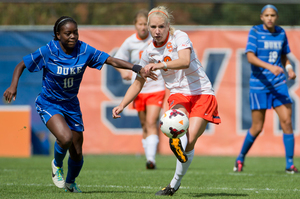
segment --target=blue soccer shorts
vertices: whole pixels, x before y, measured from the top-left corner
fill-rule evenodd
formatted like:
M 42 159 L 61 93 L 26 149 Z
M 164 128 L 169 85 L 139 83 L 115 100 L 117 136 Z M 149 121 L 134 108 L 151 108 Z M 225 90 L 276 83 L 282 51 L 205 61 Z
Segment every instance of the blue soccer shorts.
M 82 118 L 82 114 L 80 108 L 79 102 L 77 98 L 67 102 L 56 102 L 48 100 L 39 95 L 36 99 L 35 105 L 36 109 L 42 120 L 44 124 L 46 124 L 50 118 L 56 114 L 59 114 L 63 116 L 71 130 L 79 132 L 83 132 L 84 131 L 84 127 Z
M 280 86 L 275 88 L 273 91 L 264 93 L 251 93 L 250 91 L 249 97 L 251 111 L 252 110 L 271 109 L 273 106 L 273 108 L 286 104 L 292 103 L 292 100 L 288 92 L 288 88 L 286 84 Z

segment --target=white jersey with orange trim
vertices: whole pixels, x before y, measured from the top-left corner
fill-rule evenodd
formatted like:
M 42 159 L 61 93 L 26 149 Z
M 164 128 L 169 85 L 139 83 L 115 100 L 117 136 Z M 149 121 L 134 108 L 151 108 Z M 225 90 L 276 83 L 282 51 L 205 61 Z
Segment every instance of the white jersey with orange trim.
M 114 57 L 117 58 L 127 61 L 128 61 L 134 64 L 139 64 L 143 51 L 144 51 L 152 41 L 152 37 L 149 33 L 147 38 L 143 40 L 139 38 L 137 34 L 135 33 L 126 39 L 119 49 Z M 159 80 L 155 81 L 149 78 L 147 78 L 147 82 L 145 83 L 143 88 L 141 92 L 139 93 L 149 93 L 161 91 L 165 90 L 165 88 L 164 81 L 160 72 L 161 71 L 156 71 L 154 72 L 158 75 L 158 79 Z M 136 77 L 136 73 L 132 73 L 132 82 L 134 81 Z
M 175 30 L 174 35 L 169 35 L 165 43 L 161 46 L 156 46 L 154 42 L 151 43 L 142 55 L 140 64 L 144 67 L 146 65 L 150 63 L 157 63 L 170 61 L 178 59 L 178 51 L 189 48 L 191 49 L 191 53 L 190 64 L 189 68 L 185 69 L 174 70 L 170 69 L 162 69 L 160 70 L 164 79 L 166 86 L 170 91 L 170 94 L 179 93 L 186 95 L 198 95 L 205 94 L 214 95 L 214 91 L 212 85 L 203 68 L 193 48 L 192 43 L 186 33 L 179 30 Z

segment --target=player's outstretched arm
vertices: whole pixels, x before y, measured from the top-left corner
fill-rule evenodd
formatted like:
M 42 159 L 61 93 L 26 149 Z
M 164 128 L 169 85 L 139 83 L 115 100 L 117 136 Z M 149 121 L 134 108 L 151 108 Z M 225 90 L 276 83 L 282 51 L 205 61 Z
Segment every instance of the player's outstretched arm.
M 122 78 L 122 79 L 127 80 L 131 80 L 132 76 L 132 72 L 128 70 L 121 69 L 117 68 L 115 68 L 120 74 Z
M 133 101 L 140 92 L 142 89 L 145 82 L 146 81 L 142 78 L 138 76 L 137 76 L 135 80 L 131 86 L 128 89 L 122 101 L 119 106 L 115 107 L 112 111 L 112 116 L 114 119 L 122 117 L 119 115 L 128 104 Z
M 147 76 L 148 77 L 154 80 L 157 80 L 157 75 L 151 71 L 146 72 L 140 65 L 135 65 L 129 62 L 116 58 L 112 57 L 108 57 L 106 61 L 106 63 L 111 65 L 116 68 L 122 69 L 126 69 L 131 70 L 141 75 L 142 78 L 146 80 Z
M 146 72 L 153 71 L 160 69 L 174 69 L 176 70 L 189 68 L 190 62 L 191 50 L 192 49 L 189 48 L 185 49 L 178 51 L 178 59 L 172 60 L 172 61 L 156 63 L 150 63 L 144 67 Z
M 6 102 L 10 103 L 12 99 L 14 100 L 16 99 L 17 89 L 19 79 L 23 72 L 23 71 L 26 67 L 23 61 L 21 61 L 15 68 L 14 70 L 11 84 L 9 88 L 7 88 L 3 95 Z

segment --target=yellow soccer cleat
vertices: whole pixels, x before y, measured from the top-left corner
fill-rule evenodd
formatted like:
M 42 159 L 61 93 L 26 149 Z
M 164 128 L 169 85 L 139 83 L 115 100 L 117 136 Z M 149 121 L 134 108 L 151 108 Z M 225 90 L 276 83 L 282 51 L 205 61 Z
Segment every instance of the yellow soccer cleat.
M 181 142 L 179 138 L 173 138 L 169 140 L 169 144 L 171 149 L 177 158 L 181 163 L 185 163 L 188 159 L 188 158 L 184 150 L 183 150 Z

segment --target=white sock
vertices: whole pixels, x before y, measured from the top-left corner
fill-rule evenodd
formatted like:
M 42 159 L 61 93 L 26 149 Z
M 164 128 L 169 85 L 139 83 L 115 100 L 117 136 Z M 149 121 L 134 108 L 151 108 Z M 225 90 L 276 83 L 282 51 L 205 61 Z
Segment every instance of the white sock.
M 185 150 L 187 145 L 188 140 L 187 139 L 187 135 L 186 134 L 181 137 L 180 138 L 183 150 Z
M 147 151 L 146 154 L 147 161 L 153 161 L 151 162 L 155 163 L 155 159 L 157 148 L 158 142 L 159 144 L 159 139 L 158 135 L 153 134 L 149 136 L 146 139 L 147 146 L 146 151 Z
M 146 139 L 142 139 L 142 143 L 144 150 L 146 158 L 147 156 L 147 144 Z
M 181 181 L 183 177 L 186 173 L 193 159 L 194 155 L 194 148 L 192 151 L 186 152 L 187 158 L 188 156 L 188 161 L 184 163 L 181 163 L 181 162 L 177 160 L 176 166 L 176 170 L 173 178 L 170 184 L 170 186 L 176 190 L 177 190 L 180 185 Z

